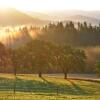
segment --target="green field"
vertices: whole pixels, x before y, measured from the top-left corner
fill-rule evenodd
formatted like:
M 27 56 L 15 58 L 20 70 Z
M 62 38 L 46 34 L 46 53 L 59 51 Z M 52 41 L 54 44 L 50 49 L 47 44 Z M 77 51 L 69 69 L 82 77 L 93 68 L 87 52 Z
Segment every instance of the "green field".
M 40 78 L 36 75 L 19 75 L 17 76 L 16 87 L 16 91 L 15 95 L 13 91 L 14 83 L 15 83 L 14 76 L 10 74 L 0 74 L 0 100 L 100 100 L 100 83 L 84 81 L 74 80 L 66 80 L 60 77 L 53 77 L 45 76 L 42 78 Z

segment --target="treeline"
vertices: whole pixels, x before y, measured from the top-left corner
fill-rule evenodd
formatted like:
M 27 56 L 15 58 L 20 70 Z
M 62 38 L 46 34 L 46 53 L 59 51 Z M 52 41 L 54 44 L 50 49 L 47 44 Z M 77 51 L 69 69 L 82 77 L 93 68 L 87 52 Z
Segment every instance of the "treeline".
M 41 33 L 42 33 L 39 38 L 43 40 L 51 41 L 56 43 L 65 44 L 69 44 L 75 46 L 95 46 L 100 45 L 100 25 L 96 26 L 92 26 L 91 24 L 87 24 L 86 22 L 82 23 L 78 22 L 80 23 L 75 24 L 72 22 L 67 22 L 65 25 L 61 22 L 56 23 L 58 24 L 51 23 L 48 25 L 41 29 Z
M 66 22 L 66 24 L 63 24 L 63 22 L 54 23 L 50 23 L 50 24 L 43 27 L 42 28 L 30 26 L 31 27 L 19 27 L 17 31 L 14 29 L 13 28 L 14 32 L 9 30 L 9 28 L 5 30 L 8 32 L 6 33 L 10 35 L 9 36 L 6 41 L 5 39 L 7 45 L 10 46 L 15 46 L 12 44 L 16 43 L 16 45 L 18 45 L 24 43 L 26 41 L 27 41 L 32 38 L 35 39 L 36 39 L 36 38 L 40 40 L 47 41 L 59 44 L 66 44 L 74 46 L 80 46 L 78 47 L 82 46 L 83 47 L 96 46 L 100 45 L 100 25 L 96 26 L 92 26 L 91 24 L 87 24 L 86 22 L 82 23 L 78 22 L 76 25 L 75 23 L 70 21 L 71 22 Z
M 10 66 L 12 66 L 10 69 L 7 67 L 3 64 L 2 65 L 4 69 L 2 70 L 8 69 L 8 72 L 11 69 L 14 74 L 16 75 L 18 73 L 38 73 L 39 77 L 42 77 L 42 74 L 45 73 L 62 73 L 64 74 L 64 78 L 67 78 L 67 74 L 70 72 L 84 72 L 85 70 L 85 63 L 86 57 L 84 51 L 80 49 L 72 48 L 71 46 L 67 45 L 62 45 L 52 44 L 52 43 L 39 40 L 32 40 L 31 42 L 27 43 L 27 44 L 15 49 L 9 49 L 5 51 L 2 51 L 3 53 L 1 57 L 4 56 L 6 58 L 8 55 L 5 56 L 4 54 L 6 51 L 9 52 L 9 58 L 8 56 L 10 63 L 9 61 Z M 8 64 L 6 59 L 5 64 L 9 65 Z M 4 59 L 1 59 L 1 61 L 3 62 Z M 0 50 L 2 48 L 1 46 Z
M 64 25 L 63 24 L 62 22 L 58 22 L 57 24 L 50 24 L 42 28 L 32 27 L 32 26 L 28 28 L 27 27 L 21 28 L 17 31 L 20 33 L 21 37 L 20 39 L 14 39 L 17 41 L 21 41 L 20 44 L 22 45 L 17 45 L 17 48 L 9 48 L 11 49 L 6 48 L 3 44 L 1 44 L 0 49 L 1 50 L 0 53 L 0 65 L 1 67 L 0 72 L 14 72 L 15 74 L 18 73 L 38 73 L 41 78 L 43 72 L 44 73 L 64 73 L 65 78 L 67 77 L 67 73 L 72 72 L 80 72 L 84 73 L 85 72 L 89 72 L 89 69 L 92 69 L 91 72 L 96 72 L 94 71 L 100 72 L 99 70 L 99 66 L 98 68 L 94 67 L 94 69 L 90 68 L 88 68 L 87 61 L 87 57 L 84 50 L 78 48 L 82 47 L 99 45 L 100 41 L 100 26 L 92 26 L 90 23 L 88 26 L 86 22 L 82 23 L 79 23 L 76 25 L 75 26 L 73 22 L 69 22 Z M 32 39 L 29 34 L 31 31 L 31 36 L 35 37 L 33 33 L 37 34 L 36 38 Z M 24 39 L 29 41 L 23 41 Z

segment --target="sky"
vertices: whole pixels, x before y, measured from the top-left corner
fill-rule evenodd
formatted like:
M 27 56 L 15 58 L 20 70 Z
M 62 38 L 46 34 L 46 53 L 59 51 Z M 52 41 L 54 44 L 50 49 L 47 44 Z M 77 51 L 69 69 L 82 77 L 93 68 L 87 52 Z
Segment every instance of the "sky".
M 38 12 L 51 11 L 67 10 L 73 10 L 71 9 L 76 10 L 88 10 L 86 11 L 95 10 L 100 10 L 100 0 L 0 0 L 0 8 L 7 8 L 9 7 L 14 8 L 25 11 L 36 11 Z

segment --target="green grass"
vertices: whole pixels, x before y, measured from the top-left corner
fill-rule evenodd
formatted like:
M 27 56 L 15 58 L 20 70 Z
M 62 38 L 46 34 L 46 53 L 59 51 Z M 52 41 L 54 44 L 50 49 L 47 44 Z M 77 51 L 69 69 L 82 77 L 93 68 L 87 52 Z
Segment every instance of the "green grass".
M 14 84 L 15 80 L 14 81 L 14 76 L 10 74 L 0 74 L 0 100 L 100 100 L 100 83 L 86 81 L 72 80 L 66 80 L 62 78 L 56 77 L 57 78 L 46 76 L 42 77 L 44 78 L 39 78 L 38 76 L 34 75 L 19 75 L 17 76 L 16 87 L 16 92 L 14 95 L 13 88 Z

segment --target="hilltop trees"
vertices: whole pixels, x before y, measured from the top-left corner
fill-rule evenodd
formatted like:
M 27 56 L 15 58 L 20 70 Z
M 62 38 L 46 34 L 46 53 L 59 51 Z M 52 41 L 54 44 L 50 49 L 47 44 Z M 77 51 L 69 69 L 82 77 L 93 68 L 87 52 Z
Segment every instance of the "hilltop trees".
M 92 26 L 92 25 L 87 23 L 87 22 L 82 23 L 78 22 L 79 23 L 75 24 L 74 23 L 70 21 L 71 22 L 67 22 L 63 24 L 63 22 L 58 22 L 57 24 L 51 23 L 48 25 L 44 27 L 43 28 L 41 31 L 42 35 L 41 33 L 39 39 L 44 40 L 50 41 L 55 43 L 64 44 L 69 44 L 73 46 L 92 46 L 99 45 L 100 43 L 100 38 L 99 40 L 100 34 L 100 28 L 99 24 L 98 26 Z

